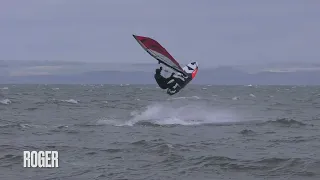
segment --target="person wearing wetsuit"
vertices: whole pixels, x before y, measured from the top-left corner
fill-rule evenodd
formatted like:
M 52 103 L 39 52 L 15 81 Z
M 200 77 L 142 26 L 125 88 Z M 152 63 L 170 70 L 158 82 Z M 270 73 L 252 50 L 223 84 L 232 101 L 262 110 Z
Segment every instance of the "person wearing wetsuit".
M 172 76 L 172 78 L 174 80 L 170 80 L 168 84 L 169 84 L 169 86 L 167 90 L 167 94 L 172 95 L 176 94 L 177 93 L 183 88 L 184 88 L 186 84 L 187 84 L 192 80 L 191 76 L 186 75 L 178 73 Z
M 168 84 L 169 84 L 170 87 L 168 87 L 167 92 L 167 94 L 172 95 L 178 93 L 185 85 L 186 83 L 187 85 L 188 81 L 187 77 L 185 77 L 181 75 L 175 75 L 172 77 L 172 81 L 171 79 Z
M 171 79 L 172 81 L 172 78 L 174 74 L 173 72 L 172 75 L 168 78 L 164 78 L 166 77 L 161 76 L 162 67 L 158 68 L 160 69 L 156 69 L 156 73 L 155 73 L 154 77 L 157 83 L 161 89 L 167 89 L 168 87 L 168 83 Z
M 175 94 L 175 93 L 180 91 L 180 89 L 184 87 L 187 82 L 188 77 L 186 77 L 181 74 L 180 75 L 178 74 L 172 73 L 170 77 L 168 78 L 166 78 L 162 76 L 161 75 L 162 68 L 161 65 L 159 69 L 156 69 L 156 73 L 155 73 L 154 77 L 157 83 L 161 89 L 168 89 L 167 92 L 167 93 L 171 95 L 171 94 Z M 160 62 L 159 63 L 160 65 Z

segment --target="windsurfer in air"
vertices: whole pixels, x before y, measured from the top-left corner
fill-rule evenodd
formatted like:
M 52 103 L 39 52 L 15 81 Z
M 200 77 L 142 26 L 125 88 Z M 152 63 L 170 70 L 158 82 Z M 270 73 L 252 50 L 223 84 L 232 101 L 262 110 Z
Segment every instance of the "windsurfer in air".
M 178 92 L 187 84 L 186 80 L 183 75 L 178 74 L 174 74 L 173 72 L 172 78 L 168 83 L 170 87 L 168 87 L 167 92 L 170 95 L 172 95 Z
M 159 64 L 163 63 L 164 67 L 157 68 L 154 77 L 159 87 L 163 89 L 167 89 L 167 94 L 171 95 L 175 94 L 185 87 L 189 83 L 190 83 L 197 73 L 198 69 L 197 61 L 190 63 L 182 68 L 178 62 L 171 56 L 167 50 L 163 47 L 155 40 L 149 37 L 140 36 L 136 35 L 133 35 L 136 41 L 140 44 L 142 48 L 146 51 L 154 58 L 158 61 L 158 65 Z M 173 72 L 169 78 L 166 78 L 167 73 L 168 72 Z M 162 69 L 166 67 L 170 70 Z M 165 71 L 166 73 L 161 73 L 161 71 Z
M 180 90 L 180 88 L 185 86 L 186 82 L 185 78 L 181 75 L 177 74 L 173 72 L 172 73 L 170 77 L 166 78 L 161 75 L 161 72 L 163 68 L 160 65 L 160 68 L 156 69 L 156 72 L 154 76 L 155 79 L 160 88 L 165 89 L 170 89 L 171 91 L 175 91 L 178 87 Z

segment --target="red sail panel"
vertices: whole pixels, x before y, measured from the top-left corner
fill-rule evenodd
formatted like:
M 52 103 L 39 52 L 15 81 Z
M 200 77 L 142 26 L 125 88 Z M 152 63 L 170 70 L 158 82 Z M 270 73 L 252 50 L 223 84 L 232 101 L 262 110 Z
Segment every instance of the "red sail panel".
M 147 50 L 151 50 L 156 52 L 164 56 L 169 59 L 170 59 L 171 63 L 169 65 L 172 63 L 180 70 L 182 70 L 182 69 L 178 62 L 169 54 L 165 48 L 161 46 L 158 42 L 148 37 L 139 36 L 135 35 L 133 35 L 138 42 Z

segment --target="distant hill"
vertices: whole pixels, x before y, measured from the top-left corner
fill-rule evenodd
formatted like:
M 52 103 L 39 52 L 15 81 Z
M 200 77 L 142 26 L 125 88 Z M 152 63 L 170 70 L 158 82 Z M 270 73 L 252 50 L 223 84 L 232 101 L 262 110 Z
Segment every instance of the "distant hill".
M 217 69 L 199 71 L 197 78 L 196 83 L 203 84 L 208 84 L 231 85 L 245 85 L 249 84 L 262 85 L 320 85 L 320 71 L 310 71 L 288 72 L 261 72 L 253 74 L 246 73 L 229 67 L 225 67 L 221 68 L 215 68 Z
M 320 71 L 310 71 L 288 72 L 261 72 L 254 74 L 250 74 L 246 72 L 235 69 L 231 67 L 218 67 L 220 68 L 204 69 L 200 69 L 196 78 L 192 82 L 192 84 L 240 85 L 245 85 L 249 84 L 258 85 L 320 85 Z M 0 76 L 0 84 L 23 84 L 27 83 L 38 84 L 91 84 L 127 84 L 125 83 L 134 84 L 155 84 L 153 77 L 153 72 L 135 71 L 127 71 L 123 72 L 117 71 L 91 71 L 89 72 L 60 75 L 46 75 L 12 76 Z

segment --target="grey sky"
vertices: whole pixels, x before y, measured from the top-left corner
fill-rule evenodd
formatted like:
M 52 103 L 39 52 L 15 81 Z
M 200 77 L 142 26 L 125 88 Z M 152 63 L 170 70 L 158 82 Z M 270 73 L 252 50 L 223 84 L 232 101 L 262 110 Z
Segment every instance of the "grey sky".
M 55 60 L 97 62 L 149 62 L 153 60 L 137 43 L 133 38 L 132 34 L 149 36 L 157 40 L 180 62 L 185 64 L 191 61 L 198 61 L 200 66 L 245 64 L 258 64 L 267 62 L 296 61 L 316 62 L 320 60 L 320 20 L 320 0 L 270 0 L 258 1 L 254 0 L 228 1 L 199 0 L 73 0 L 2 0 L 0 8 L 0 60 Z

